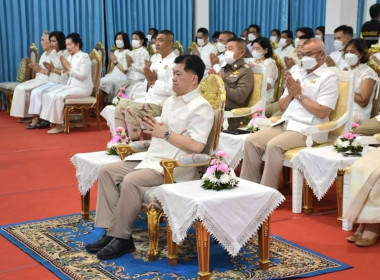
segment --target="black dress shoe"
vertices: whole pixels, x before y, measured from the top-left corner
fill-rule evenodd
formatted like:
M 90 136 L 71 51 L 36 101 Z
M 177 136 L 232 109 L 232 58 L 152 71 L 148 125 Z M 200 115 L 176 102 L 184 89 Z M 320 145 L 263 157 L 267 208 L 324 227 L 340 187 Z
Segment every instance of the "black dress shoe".
M 128 253 L 133 252 L 136 250 L 132 237 L 130 239 L 126 240 L 127 239 L 113 238 L 112 240 L 109 244 L 102 249 L 98 251 L 97 256 L 99 259 L 104 260 L 117 258 L 123 255 Z
M 50 122 L 44 121 L 46 122 L 40 122 L 39 125 L 38 123 L 36 127 L 40 129 L 47 128 L 51 127 L 50 126 Z
M 35 125 L 26 125 L 26 129 L 36 129 L 38 125 L 39 124 Z
M 103 248 L 108 244 L 110 243 L 113 238 L 114 237 L 107 236 L 105 233 L 102 237 L 95 242 L 90 244 L 87 244 L 85 247 L 87 251 L 95 253 L 102 249 Z

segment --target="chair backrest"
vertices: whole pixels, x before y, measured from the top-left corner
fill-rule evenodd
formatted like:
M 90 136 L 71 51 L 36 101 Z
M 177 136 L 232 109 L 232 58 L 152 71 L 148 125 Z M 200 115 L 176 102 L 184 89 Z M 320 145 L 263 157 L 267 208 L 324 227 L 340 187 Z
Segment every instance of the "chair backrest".
M 187 49 L 187 54 L 193 54 L 192 51 L 193 49 L 197 49 L 198 47 L 197 43 L 196 42 L 192 42 Z
M 153 56 L 155 53 L 154 49 L 152 47 L 152 43 L 149 43 L 148 47 L 147 45 L 147 50 L 150 56 Z
M 95 49 L 94 49 L 90 52 L 91 66 L 91 72 L 93 84 L 93 95 L 96 96 L 98 95 L 99 89 L 100 80 L 102 68 L 102 61 L 100 56 L 97 50 Z
M 333 70 L 337 74 L 339 81 L 339 94 L 337 102 L 334 110 L 330 112 L 329 117 L 330 121 L 336 121 L 340 118 L 347 114 L 348 118 L 347 122 L 343 125 L 335 130 L 329 132 L 329 138 L 335 138 L 341 135 L 346 131 L 348 131 L 351 127 L 353 109 L 354 95 L 354 71 L 341 71 L 334 67 L 329 69 Z
M 96 44 L 95 49 L 99 55 L 101 59 L 102 65 L 103 66 L 105 65 L 106 57 L 106 52 L 103 44 L 100 41 Z
M 265 110 L 266 92 L 267 84 L 266 73 L 265 68 L 259 65 L 254 65 L 256 66 L 252 67 L 253 73 L 254 84 L 250 98 L 248 103 L 248 107 L 253 108 L 251 107 L 255 106 L 255 110 L 259 108 L 263 108 L 264 109 L 263 113 Z
M 214 122 L 213 127 L 208 138 L 208 140 L 203 152 L 207 154 L 212 155 L 216 149 L 218 145 L 220 133 L 222 128 L 224 110 L 225 106 L 226 94 L 225 90 L 224 83 L 220 75 L 213 74 L 206 77 L 202 80 L 199 86 L 199 90 L 201 95 L 209 102 L 212 107 L 214 111 Z
M 28 66 L 29 62 L 30 64 L 30 59 L 26 57 L 22 59 L 19 65 L 17 74 L 16 81 L 20 83 L 24 82 L 30 79 L 31 71 L 31 70 Z
M 30 47 L 29 48 L 29 56 L 30 62 L 35 63 L 39 63 L 39 54 L 37 46 L 36 47 L 35 43 L 31 43 Z M 30 69 L 30 78 L 33 79 L 34 79 L 36 74 L 34 70 L 32 69 Z
M 178 40 L 173 44 L 173 51 L 177 54 L 175 55 L 180 56 L 184 54 L 183 46 L 181 44 Z
M 273 92 L 274 97 L 274 101 L 278 101 L 281 96 L 283 92 L 284 86 L 284 78 L 285 70 L 284 63 L 277 54 L 273 54 L 272 58 L 275 62 L 278 70 L 278 77 L 275 83 L 274 88 L 274 94 Z

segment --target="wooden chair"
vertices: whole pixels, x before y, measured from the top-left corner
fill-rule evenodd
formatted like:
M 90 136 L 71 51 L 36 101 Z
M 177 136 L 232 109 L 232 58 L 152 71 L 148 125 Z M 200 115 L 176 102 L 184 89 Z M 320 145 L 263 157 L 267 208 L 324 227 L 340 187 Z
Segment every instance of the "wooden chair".
M 4 92 L 5 94 L 7 106 L 7 112 L 9 115 L 12 102 L 13 92 L 18 84 L 26 81 L 30 79 L 34 79 L 35 75 L 34 71 L 28 67 L 29 62 L 38 63 L 39 59 L 38 50 L 35 44 L 31 43 L 29 50 L 29 56 L 22 59 L 19 65 L 17 73 L 16 82 L 4 82 L 0 83 L 0 92 Z
M 69 98 L 65 99 L 64 113 L 65 121 L 65 133 L 69 133 L 70 129 L 70 112 L 76 109 L 80 110 L 82 113 L 84 125 L 86 123 L 86 119 L 85 110 L 94 108 L 96 112 L 96 115 L 98 127 L 100 130 L 100 100 L 99 87 L 102 68 L 102 63 L 101 58 L 98 53 L 94 48 L 90 53 L 91 65 L 92 78 L 93 84 L 93 88 L 92 95 L 87 97 L 73 98 Z
M 266 72 L 264 68 L 260 66 L 256 66 L 252 68 L 253 72 L 254 86 L 249 100 L 248 107 L 236 108 L 230 111 L 225 111 L 224 116 L 225 121 L 224 124 L 224 128 L 227 129 L 227 118 L 238 118 L 252 115 L 258 108 L 263 108 L 265 113 L 266 91 L 266 85 L 267 87 L 266 78 Z
M 193 54 L 192 51 L 193 49 L 197 49 L 199 47 L 196 42 L 192 42 L 187 49 L 187 54 Z
M 173 51 L 178 55 L 176 56 L 180 56 L 184 54 L 184 50 L 183 47 L 179 41 L 177 40 L 173 45 Z
M 224 84 L 220 76 L 216 75 L 211 75 L 203 79 L 199 87 L 200 89 L 200 93 L 210 104 L 213 107 L 215 115 L 213 128 L 209 136 L 207 144 L 202 154 L 197 154 L 185 155 L 179 159 L 167 159 L 160 161 L 164 169 L 164 183 L 174 183 L 173 169 L 177 167 L 195 167 L 193 166 L 202 167 L 209 165 L 213 154 L 218 144 L 223 119 L 223 115 L 225 103 L 225 93 Z M 150 260 L 155 260 L 158 255 L 158 242 L 159 222 L 162 216 L 163 212 L 159 203 L 154 196 L 155 191 L 157 187 L 152 187 L 145 192 L 142 205 L 142 212 L 146 213 L 148 218 L 149 247 L 148 256 Z M 133 145 L 120 145 L 116 148 L 119 155 L 123 159 L 131 153 L 139 152 L 143 151 L 149 147 L 150 141 L 138 141 L 131 144 Z
M 283 92 L 284 88 L 285 78 L 284 80 L 285 69 L 283 61 L 280 58 L 277 54 L 273 54 L 272 58 L 275 62 L 278 70 L 278 77 L 275 83 L 274 88 L 274 100 L 275 102 L 279 100 Z
M 96 44 L 95 49 L 100 57 L 101 58 L 102 68 L 102 75 L 103 73 L 103 67 L 105 64 L 106 58 L 106 54 L 105 49 L 103 44 L 100 41 Z

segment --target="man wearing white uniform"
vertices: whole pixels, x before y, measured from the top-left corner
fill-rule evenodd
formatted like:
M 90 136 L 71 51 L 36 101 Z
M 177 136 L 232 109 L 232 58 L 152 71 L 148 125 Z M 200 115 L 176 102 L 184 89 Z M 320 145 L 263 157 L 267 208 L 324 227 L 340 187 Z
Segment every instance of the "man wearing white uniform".
M 244 144 L 244 154 L 241 178 L 247 179 L 277 189 L 282 169 L 284 154 L 289 149 L 305 146 L 306 137 L 302 132 L 304 128 L 328 121 L 328 115 L 335 107 L 338 96 L 338 78 L 334 72 L 328 69 L 325 63 L 324 43 L 318 39 L 309 39 L 304 45 L 302 49 L 303 55 L 301 62 L 307 74 L 303 75 L 300 71 L 292 76 L 288 71 L 285 76 L 286 85 L 286 89 L 279 101 L 279 106 L 281 111 L 285 111 L 280 120 L 271 127 L 259 131 L 247 137 Z M 318 143 L 325 142 L 329 133 L 324 132 L 317 135 L 313 136 L 313 141 Z M 263 172 L 261 173 L 262 157 L 265 152 L 266 160 Z
M 129 138 L 133 140 L 139 139 L 141 132 L 142 118 L 149 114 L 155 117 L 160 115 L 164 101 L 170 96 L 174 94 L 172 87 L 172 79 L 174 64 L 174 59 L 177 57 L 173 51 L 174 35 L 170 30 L 161 30 L 156 39 L 156 51 L 162 55 L 150 65 L 148 63 L 144 68 L 144 73 L 145 79 L 144 83 L 136 87 L 134 91 L 131 94 L 131 100 L 124 100 L 122 104 L 115 109 L 115 126 L 118 127 L 120 126 L 126 128 Z
M 141 202 L 145 191 L 150 187 L 163 184 L 163 169 L 159 164 L 162 158 L 177 158 L 186 153 L 200 153 L 204 148 L 213 124 L 214 116 L 213 109 L 205 99 L 199 95 L 198 85 L 202 78 L 205 70 L 205 65 L 199 57 L 194 55 L 185 55 L 176 58 L 173 79 L 173 89 L 175 94 L 167 99 L 163 107 L 161 122 L 157 123 L 151 115 L 144 118 L 144 125 L 153 138 L 146 155 L 140 163 L 131 161 L 124 161 L 103 165 L 99 171 L 98 180 L 99 189 L 95 222 L 96 227 L 108 228 L 107 233 L 96 242 L 86 246 L 87 251 L 96 252 L 99 259 L 113 259 L 127 253 L 133 252 L 135 248 L 132 237 L 132 233 L 136 219 L 141 209 Z M 174 174 L 176 181 L 192 180 L 198 177 L 196 167 L 192 168 L 176 168 Z
M 293 38 L 293 32 L 289 30 L 283 30 L 281 34 L 281 38 L 278 44 L 278 46 L 275 50 L 274 52 L 279 56 L 282 61 L 284 61 L 284 59 L 288 52 L 289 52 L 295 49 L 294 48 L 292 44 Z
M 353 36 L 353 31 L 352 27 L 345 25 L 344 25 L 337 27 L 334 31 L 334 47 L 336 51 L 332 52 L 329 56 L 326 57 L 326 62 L 327 66 L 332 67 L 336 66 L 338 69 L 343 70 L 349 67 L 343 58 L 343 49 L 352 38 Z
M 224 31 L 219 34 L 217 46 L 216 45 L 219 55 L 211 53 L 210 56 L 210 61 L 212 68 L 210 68 L 208 72 L 209 74 L 213 74 L 217 73 L 217 74 L 221 73 L 222 68 L 226 66 L 227 64 L 225 60 L 224 59 L 224 53 L 226 49 L 227 42 L 231 39 L 237 38 L 236 37 L 235 33 L 228 31 Z
M 28 66 L 32 68 L 36 73 L 35 79 L 29 80 L 17 85 L 14 91 L 13 96 L 11 109 L 10 116 L 22 118 L 31 117 L 28 113 L 29 105 L 29 95 L 31 90 L 45 83 L 49 82 L 48 71 L 44 65 L 44 61 L 50 63 L 50 55 L 52 50 L 50 45 L 49 36 L 49 32 L 44 32 L 41 37 L 41 45 L 44 52 L 41 56 L 38 63 L 30 63 Z
M 209 33 L 207 29 L 205 28 L 199 28 L 197 32 L 196 38 L 197 42 L 196 42 L 199 47 L 195 49 L 196 48 L 192 49 L 192 54 L 199 56 L 205 64 L 206 68 L 207 69 L 211 68 L 210 57 L 211 53 L 216 55 L 218 52 L 216 47 L 209 42 Z

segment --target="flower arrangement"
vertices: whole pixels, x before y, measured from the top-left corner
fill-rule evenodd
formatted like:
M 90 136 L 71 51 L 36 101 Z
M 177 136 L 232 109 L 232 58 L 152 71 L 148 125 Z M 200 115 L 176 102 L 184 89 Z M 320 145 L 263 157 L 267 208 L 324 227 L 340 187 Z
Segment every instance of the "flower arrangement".
M 260 125 L 257 123 L 256 122 L 257 119 L 266 119 L 266 116 L 261 113 L 265 110 L 262 108 L 260 108 L 256 110 L 254 114 L 253 112 L 252 118 L 248 125 L 247 130 L 251 133 L 257 132 L 263 128 L 268 127 L 266 126 Z
M 116 128 L 116 133 L 114 137 L 107 143 L 107 148 L 106 153 L 109 155 L 117 155 L 116 148 L 117 145 L 130 142 L 129 141 L 129 139 L 126 134 L 125 128 L 121 127 L 117 127 L 119 128 Z
M 223 160 L 226 156 L 226 152 L 219 151 L 215 154 L 216 158 L 211 161 L 211 165 L 208 167 L 206 172 L 203 176 L 201 182 L 202 180 L 202 188 L 206 189 L 219 191 L 225 189 L 231 189 L 238 186 L 238 181 L 233 169 L 228 166 Z
M 335 141 L 334 145 L 334 149 L 338 152 L 348 152 L 353 154 L 357 154 L 361 152 L 362 152 L 363 148 L 360 144 L 360 143 L 355 140 L 358 135 L 354 133 L 355 128 L 359 126 L 356 122 L 351 124 L 351 128 L 349 131 L 342 135 Z
M 117 106 L 120 101 L 121 98 L 129 98 L 129 96 L 130 95 L 126 94 L 126 89 L 123 87 L 122 86 L 119 90 L 119 91 L 115 97 L 113 98 L 112 103 L 115 106 Z

